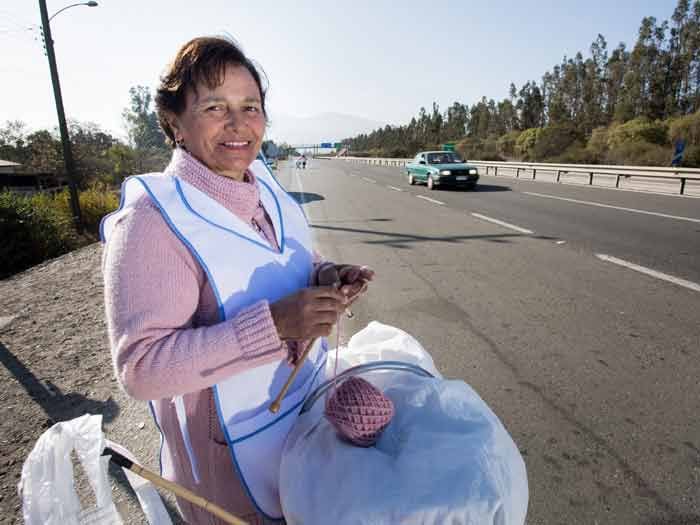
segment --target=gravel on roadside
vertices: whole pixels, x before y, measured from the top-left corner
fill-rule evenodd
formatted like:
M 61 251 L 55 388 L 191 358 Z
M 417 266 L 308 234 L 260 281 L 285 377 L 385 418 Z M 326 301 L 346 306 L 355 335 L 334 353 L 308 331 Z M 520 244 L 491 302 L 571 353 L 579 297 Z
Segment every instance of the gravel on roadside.
M 87 413 L 102 415 L 105 437 L 129 449 L 146 468 L 158 471 L 159 435 L 146 404 L 129 398 L 117 383 L 112 365 L 105 324 L 101 265 L 102 245 L 95 243 L 0 281 L 0 385 L 0 525 L 22 523 L 21 502 L 16 491 L 23 463 L 39 436 L 54 423 L 71 419 Z M 147 524 L 137 500 L 119 469 L 109 468 L 113 498 L 125 524 Z M 95 503 L 84 477 L 76 470 L 78 491 L 85 508 Z M 175 525 L 181 524 L 172 495 L 161 492 Z

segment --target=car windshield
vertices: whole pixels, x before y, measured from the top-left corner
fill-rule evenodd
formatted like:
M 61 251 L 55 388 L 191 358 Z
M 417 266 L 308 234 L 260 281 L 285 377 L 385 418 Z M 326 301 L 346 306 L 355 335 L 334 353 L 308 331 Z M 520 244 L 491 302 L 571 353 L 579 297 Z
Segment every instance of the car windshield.
M 461 163 L 462 161 L 455 153 L 451 152 L 442 152 L 438 153 L 431 153 L 427 154 L 427 159 L 429 164 L 440 164 Z

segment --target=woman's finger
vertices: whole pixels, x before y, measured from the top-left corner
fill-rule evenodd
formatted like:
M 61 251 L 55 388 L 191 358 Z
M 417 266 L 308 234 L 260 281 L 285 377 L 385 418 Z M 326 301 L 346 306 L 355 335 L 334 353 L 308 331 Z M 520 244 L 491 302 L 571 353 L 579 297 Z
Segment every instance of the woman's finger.
M 343 311 L 347 304 L 347 300 L 339 301 L 334 299 L 324 298 L 318 298 L 314 303 L 314 311 L 319 312 L 332 312 L 337 313 Z
M 375 273 L 372 269 L 366 266 L 362 266 L 360 269 L 361 275 L 362 278 L 368 281 L 369 281 L 373 280 Z
M 318 287 L 312 287 L 307 289 L 307 291 L 311 296 L 314 301 L 318 301 L 320 299 L 330 299 L 338 301 L 343 302 L 345 301 L 345 297 L 337 287 L 333 286 L 320 286 Z

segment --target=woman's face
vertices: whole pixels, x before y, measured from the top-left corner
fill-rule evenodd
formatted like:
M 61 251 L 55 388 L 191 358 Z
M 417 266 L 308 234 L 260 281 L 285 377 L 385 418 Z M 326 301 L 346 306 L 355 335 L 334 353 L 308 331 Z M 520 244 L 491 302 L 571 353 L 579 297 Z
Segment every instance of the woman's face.
M 217 174 L 242 181 L 245 171 L 255 159 L 260 149 L 264 134 L 266 123 L 262 108 L 260 92 L 256 83 L 249 71 L 244 66 L 227 66 L 222 84 L 212 90 L 205 85 L 198 85 L 196 92 L 189 90 L 186 95 L 186 105 L 182 114 L 172 116 L 171 123 L 176 139 L 182 142 L 187 151 Z

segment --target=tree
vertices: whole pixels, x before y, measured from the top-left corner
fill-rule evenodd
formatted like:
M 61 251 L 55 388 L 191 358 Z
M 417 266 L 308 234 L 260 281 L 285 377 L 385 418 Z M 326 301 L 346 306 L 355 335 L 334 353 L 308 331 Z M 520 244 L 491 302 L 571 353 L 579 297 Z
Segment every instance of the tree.
M 161 170 L 167 162 L 171 151 L 165 141 L 165 136 L 160 128 L 157 115 L 152 108 L 152 97 L 149 89 L 144 86 L 136 86 L 129 89 L 131 105 L 122 112 L 130 144 L 135 151 L 135 158 L 137 170 L 141 172 Z
M 153 148 L 159 148 L 166 149 L 165 136 L 161 130 L 158 122 L 158 118 L 154 110 L 151 109 L 152 101 L 152 97 L 149 89 L 144 86 L 136 86 L 129 89 L 131 103 L 130 107 L 125 109 L 122 114 L 125 121 L 130 144 L 134 149 L 147 150 Z

